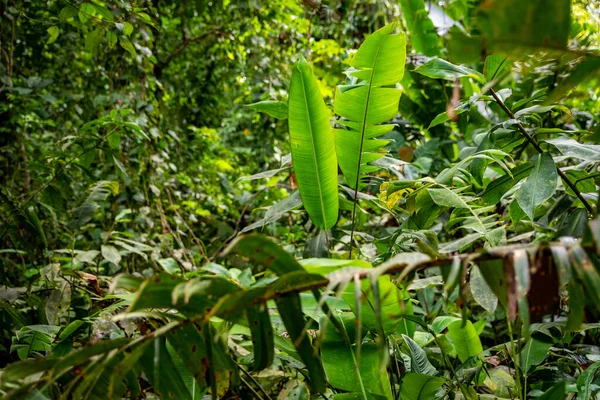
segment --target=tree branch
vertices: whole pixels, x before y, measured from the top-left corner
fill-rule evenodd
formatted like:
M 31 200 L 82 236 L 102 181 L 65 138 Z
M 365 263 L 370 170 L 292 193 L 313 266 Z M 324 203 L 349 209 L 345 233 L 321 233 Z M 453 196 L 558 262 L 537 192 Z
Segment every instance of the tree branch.
M 492 88 L 490 89 L 492 96 L 496 102 L 510 118 L 515 120 L 518 128 L 521 133 L 534 148 L 541 154 L 547 153 L 540 147 L 538 142 L 529 134 L 519 120 L 515 118 L 514 114 L 511 111 Z M 591 205 L 585 199 L 582 194 L 573 182 L 561 170 L 558 166 L 556 168 L 559 175 L 564 182 L 569 186 L 576 196 L 583 204 L 587 210 L 591 215 L 595 216 L 595 213 Z

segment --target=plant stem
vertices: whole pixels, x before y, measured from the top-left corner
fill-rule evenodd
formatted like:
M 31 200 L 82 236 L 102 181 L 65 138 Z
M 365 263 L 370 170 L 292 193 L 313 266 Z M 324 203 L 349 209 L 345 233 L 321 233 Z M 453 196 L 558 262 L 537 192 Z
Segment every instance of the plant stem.
M 521 133 L 527 140 L 540 154 L 544 154 L 545 152 L 540 146 L 538 142 L 529 134 L 519 120 L 517 120 L 512 112 L 500 98 L 494 90 L 490 88 L 492 96 L 496 102 L 510 118 L 515 120 L 518 128 Z M 591 206 L 583 196 L 574 183 L 563 173 L 559 167 L 556 167 L 558 173 L 562 180 L 569 186 L 591 215 L 595 216 L 595 212 Z
M 518 394 L 518 399 L 525 399 L 524 392 L 527 388 L 522 387 L 521 383 L 520 374 L 520 369 L 516 349 L 516 341 L 513 340 L 512 321 L 511 323 L 510 318 L 507 312 L 507 319 L 508 333 L 510 338 L 511 348 L 511 358 L 512 356 L 515 371 L 516 385 L 516 390 Z

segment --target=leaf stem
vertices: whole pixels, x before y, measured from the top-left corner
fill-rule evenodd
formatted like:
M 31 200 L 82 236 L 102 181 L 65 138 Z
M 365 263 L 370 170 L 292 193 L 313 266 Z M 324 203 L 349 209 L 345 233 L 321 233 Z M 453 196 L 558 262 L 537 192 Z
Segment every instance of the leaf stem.
M 544 154 L 545 152 L 540 146 L 538 142 L 529 134 L 519 120 L 515 118 L 515 116 L 493 89 L 490 87 L 490 91 L 495 101 L 510 118 L 515 120 L 518 128 L 521 133 L 533 147 L 537 150 L 539 154 Z M 562 180 L 568 185 L 592 216 L 596 216 L 594 210 L 590 204 L 585 199 L 582 194 L 576 186 L 562 171 L 559 167 L 556 167 L 558 173 Z

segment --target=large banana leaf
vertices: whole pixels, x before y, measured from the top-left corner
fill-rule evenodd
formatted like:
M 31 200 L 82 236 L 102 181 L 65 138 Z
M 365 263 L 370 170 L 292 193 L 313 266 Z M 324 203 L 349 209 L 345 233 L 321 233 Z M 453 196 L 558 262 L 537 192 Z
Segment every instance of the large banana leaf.
M 344 128 L 335 130 L 336 151 L 341 169 L 349 185 L 355 189 L 360 189 L 362 179 L 366 173 L 375 171 L 379 168 L 368 164 L 384 156 L 380 149 L 389 141 L 374 139 L 394 129 L 392 124 L 380 125 L 393 118 L 398 113 L 398 103 L 402 92 L 394 87 L 403 78 L 406 53 L 406 40 L 404 34 L 393 34 L 396 24 L 390 24 L 370 35 L 361 46 L 350 63 L 353 68 L 348 73 L 350 85 L 338 86 L 334 108 L 335 113 L 344 119 L 338 121 Z
M 315 225 L 320 228 L 329 229 L 336 223 L 338 216 L 337 161 L 335 150 L 333 131 L 330 122 L 330 114 L 323 100 L 318 83 L 305 59 L 302 59 L 295 64 L 291 80 L 289 100 L 289 129 L 293 164 L 300 193 L 304 206 Z

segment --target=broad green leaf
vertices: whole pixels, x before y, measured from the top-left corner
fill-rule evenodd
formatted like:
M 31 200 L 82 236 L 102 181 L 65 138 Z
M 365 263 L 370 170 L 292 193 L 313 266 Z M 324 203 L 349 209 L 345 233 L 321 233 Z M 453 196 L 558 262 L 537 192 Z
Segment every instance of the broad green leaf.
M 406 335 L 402 335 L 402 337 L 407 346 L 409 350 L 409 354 L 411 361 L 411 371 L 416 372 L 422 374 L 436 376 L 434 375 L 438 375 L 438 371 L 436 369 L 430 362 L 425 352 L 416 342 Z
M 481 196 L 483 198 L 485 205 L 496 204 L 500 201 L 503 195 L 522 179 L 529 176 L 534 167 L 531 163 L 525 163 L 516 167 L 511 170 L 511 175 L 507 174 L 489 183 Z
M 580 84 L 588 79 L 592 78 L 597 75 L 600 69 L 600 57 L 589 55 L 584 58 L 568 75 L 553 88 L 545 102 L 547 104 L 555 103 L 567 94 L 570 90 L 575 88 Z
M 311 68 L 305 60 L 301 59 L 294 66 L 291 80 L 288 107 L 289 116 L 288 120 L 293 164 L 300 193 L 304 206 L 315 225 L 324 229 L 329 229 L 334 226 L 338 217 L 337 162 L 333 132 L 329 121 L 330 115 L 321 95 L 320 88 Z
M 470 68 L 453 64 L 445 60 L 439 58 L 435 58 L 416 68 L 415 71 L 425 76 L 435 79 L 443 79 L 454 80 L 463 77 L 470 77 L 480 82 L 484 82 L 485 80 L 482 74 Z
M 121 260 L 121 255 L 119 251 L 114 246 L 108 245 L 102 245 L 101 247 L 101 251 L 103 258 L 112 263 L 116 266 L 118 266 Z
M 540 154 L 534 164 L 534 167 L 529 176 L 521 188 L 520 195 L 518 199 L 518 203 L 523 210 L 533 222 L 535 214 L 535 208 L 551 197 L 555 193 L 557 186 L 557 180 L 558 176 L 555 164 L 551 156 L 547 154 Z
M 466 320 L 465 327 L 461 326 L 463 321 L 456 321 L 448 325 L 448 334 L 454 345 L 458 356 L 461 362 L 465 362 L 470 358 L 479 355 L 483 350 L 481 341 L 471 321 Z
M 382 149 L 389 141 L 374 139 L 393 130 L 393 125 L 380 125 L 397 115 L 401 92 L 395 88 L 383 87 L 395 85 L 401 80 L 404 74 L 405 52 L 405 36 L 401 34 L 393 34 L 396 24 L 390 24 L 378 30 L 366 39 L 350 62 L 351 67 L 356 69 L 349 72 L 349 77 L 358 79 L 359 83 L 346 86 L 338 86 L 334 106 L 335 113 L 344 119 L 336 121 L 345 128 L 335 130 L 335 143 L 339 164 L 348 184 L 352 189 L 359 190 L 363 185 L 362 181 L 368 173 L 379 170 L 379 167 L 368 164 L 383 157 Z
M 493 315 L 497 307 L 498 299 L 483 277 L 478 266 L 474 266 L 471 270 L 469 284 L 471 292 L 475 301 L 488 312 Z
M 571 24 L 570 17 L 570 0 L 530 0 L 526 1 L 514 0 L 493 0 L 481 5 L 478 14 L 478 24 L 487 45 L 495 52 L 500 52 L 506 55 L 515 56 L 528 52 L 532 53 L 539 48 L 545 48 L 549 50 L 566 49 Z
M 95 54 L 97 50 L 98 46 L 102 40 L 104 36 L 105 31 L 101 29 L 96 29 L 86 34 L 85 41 L 85 49 L 93 54 Z
M 65 280 L 60 285 L 51 291 L 44 308 L 47 320 L 50 325 L 59 325 L 62 316 L 69 310 L 71 302 L 71 284 Z
M 564 400 L 567 393 L 566 385 L 566 381 L 561 381 L 549 389 L 542 395 L 536 398 L 538 400 Z M 592 399 L 589 397 L 585 397 L 585 399 Z M 577 400 L 581 400 L 584 398 L 580 399 Z
M 290 272 L 305 270 L 294 258 L 294 257 L 281 248 L 274 242 L 266 236 L 257 234 L 250 234 L 242 237 L 232 244 L 231 250 L 249 258 L 256 266 L 271 270 L 280 276 L 284 275 Z
M 498 78 L 505 68 L 506 68 L 510 65 L 510 61 L 507 58 L 500 54 L 493 54 L 486 57 L 484 68 L 484 75 L 486 80 L 490 81 Z
M 427 190 L 429 194 L 433 200 L 437 205 L 445 207 L 460 208 L 470 208 L 466 203 L 461 197 L 451 190 L 446 188 L 431 188 Z
M 274 334 L 270 318 L 266 304 L 250 307 L 246 309 L 248 321 L 252 336 L 254 361 L 253 368 L 257 372 L 270 366 L 273 361 L 274 355 Z
M 484 381 L 484 384 L 491 389 L 496 396 L 507 399 L 511 397 L 511 393 L 514 393 L 515 389 L 515 381 L 511 374 L 507 370 L 509 369 L 500 367 L 488 370 L 488 377 L 487 375 Z
M 120 36 L 119 38 L 119 42 L 121 46 L 133 56 L 137 55 L 136 54 L 136 51 L 134 46 L 133 45 L 130 40 L 123 36 Z
M 199 361 L 206 358 L 206 351 L 204 339 L 196 327 L 192 325 L 188 325 L 172 331 L 167 334 L 168 343 L 172 346 L 173 350 L 195 378 L 201 389 L 207 387 L 206 376 L 206 372 L 207 364 Z
M 382 396 L 385 398 L 391 398 L 391 389 L 389 379 L 386 371 L 381 369 L 381 352 L 378 346 L 373 343 L 362 344 L 360 351 L 360 362 L 357 358 L 356 351 L 356 345 L 349 346 L 340 339 L 339 341 L 333 341 L 329 340 L 324 342 L 321 347 L 323 362 L 329 383 L 337 389 L 353 392 L 363 392 L 371 393 Z M 356 367 L 358 364 L 358 371 Z
M 437 34 L 435 27 L 430 19 L 423 0 L 400 0 L 400 2 L 406 23 L 411 35 L 412 45 L 416 51 L 427 56 L 434 56 L 439 54 L 440 50 L 440 40 Z
M 277 119 L 288 119 L 288 102 L 270 100 L 266 100 L 255 103 L 249 104 L 246 106 L 260 112 L 265 113 Z
M 172 358 L 168 352 L 165 343 L 165 339 L 158 337 L 153 342 L 142 357 L 142 366 L 147 377 L 154 387 L 157 394 L 162 397 L 167 398 L 175 398 L 188 399 L 192 398 L 191 393 L 185 384 L 180 374 L 178 374 Z
M 289 335 L 308 371 L 312 391 L 318 393 L 322 393 L 326 390 L 325 373 L 321 359 L 317 351 L 312 345 L 305 330 L 304 313 L 303 315 L 299 295 L 296 293 L 290 293 L 277 298 L 276 302 L 279 314 L 286 328 Z
M 552 345 L 552 339 L 543 334 L 539 336 L 531 336 L 523 348 L 520 354 L 521 365 L 520 366 L 522 370 L 526 373 L 533 367 L 542 363 L 548 355 L 548 351 Z
M 593 162 L 600 161 L 600 145 L 586 144 L 578 142 L 572 139 L 561 138 L 559 139 L 550 139 L 545 141 L 551 144 L 557 148 L 563 155 L 577 158 Z
M 446 379 L 412 372 L 408 372 L 402 379 L 401 391 L 400 398 L 403 400 L 428 400 L 436 398 L 436 393 L 440 387 L 444 384 L 445 380 Z

